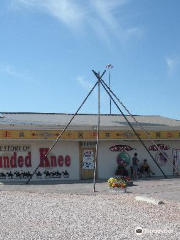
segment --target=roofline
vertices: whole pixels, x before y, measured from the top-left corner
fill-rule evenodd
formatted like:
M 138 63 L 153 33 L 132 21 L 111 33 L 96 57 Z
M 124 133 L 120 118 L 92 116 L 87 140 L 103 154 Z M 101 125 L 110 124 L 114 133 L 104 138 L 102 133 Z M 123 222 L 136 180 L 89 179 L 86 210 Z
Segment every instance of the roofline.
M 2 118 L 6 117 L 2 115 L 11 114 L 18 114 L 16 115 L 20 114 L 29 115 L 33 114 L 42 115 L 61 115 L 72 116 L 76 114 L 74 113 L 58 113 L 42 112 L 0 112 L 0 118 Z M 178 119 L 176 119 L 172 118 L 159 115 L 141 115 L 133 114 L 132 116 L 135 117 L 157 117 L 164 118 L 172 120 L 179 122 L 180 122 L 180 120 Z M 82 116 L 97 116 L 98 114 L 99 113 L 94 114 L 96 113 L 79 113 L 75 115 Z M 108 117 L 113 116 L 111 117 L 116 116 L 123 116 L 122 114 L 100 114 L 100 116 L 110 116 Z M 130 117 L 131 115 L 125 114 L 123 115 L 126 116 Z
M 58 113 L 42 112 L 0 112 L 0 114 L 3 114 L 1 115 L 6 114 L 37 114 L 41 115 L 39 114 L 54 115 L 73 115 L 76 113 Z M 132 114 L 133 117 L 134 116 L 151 117 L 161 117 L 163 116 L 157 115 L 144 115 Z M 102 113 L 102 114 L 99 115 L 103 116 L 124 116 L 121 114 L 107 114 Z M 79 113 L 76 115 L 98 115 L 98 113 Z M 127 114 L 123 114 L 126 116 L 132 116 L 128 114 Z

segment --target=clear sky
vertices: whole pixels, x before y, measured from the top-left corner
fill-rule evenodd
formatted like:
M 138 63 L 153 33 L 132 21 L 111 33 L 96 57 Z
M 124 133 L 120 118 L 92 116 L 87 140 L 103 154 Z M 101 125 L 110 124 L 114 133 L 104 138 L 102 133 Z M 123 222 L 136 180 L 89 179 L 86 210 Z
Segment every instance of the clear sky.
M 159 115 L 176 119 L 180 119 L 180 0 L 0 0 L 0 81 L 1 97 L 0 112 L 43 112 L 74 113 L 80 105 L 97 80 L 91 70 L 103 73 L 107 64 L 111 63 L 115 67 L 111 68 L 111 88 L 132 114 L 143 115 Z M 95 89 L 83 107 L 80 113 L 97 113 L 97 89 Z M 109 113 L 109 96 L 101 88 L 101 113 Z M 108 69 L 103 78 L 108 84 L 109 76 Z M 112 113 L 119 113 L 116 108 L 112 103 Z

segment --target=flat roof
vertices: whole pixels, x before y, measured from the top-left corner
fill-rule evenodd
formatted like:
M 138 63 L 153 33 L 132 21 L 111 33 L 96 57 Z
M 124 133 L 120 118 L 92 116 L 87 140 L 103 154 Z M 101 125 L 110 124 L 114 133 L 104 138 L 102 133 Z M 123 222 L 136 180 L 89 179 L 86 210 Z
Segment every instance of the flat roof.
M 22 112 L 0 112 L 0 125 L 1 127 L 9 125 L 20 126 L 44 126 L 42 127 L 51 126 L 66 126 L 72 118 L 74 114 L 58 113 L 44 113 Z M 144 127 L 157 128 L 166 128 L 171 127 L 176 128 L 180 128 L 180 120 L 177 120 L 165 117 L 159 116 L 153 115 L 155 116 L 147 115 L 148 116 L 140 115 L 133 115 L 140 125 Z M 107 114 L 100 114 L 100 125 L 104 127 L 125 127 L 129 126 L 126 120 L 122 115 L 114 114 L 111 115 Z M 71 126 L 76 127 L 80 127 L 95 126 L 97 125 L 98 115 L 96 114 L 77 114 L 71 123 Z M 133 126 L 138 126 L 130 115 L 126 115 L 126 117 Z

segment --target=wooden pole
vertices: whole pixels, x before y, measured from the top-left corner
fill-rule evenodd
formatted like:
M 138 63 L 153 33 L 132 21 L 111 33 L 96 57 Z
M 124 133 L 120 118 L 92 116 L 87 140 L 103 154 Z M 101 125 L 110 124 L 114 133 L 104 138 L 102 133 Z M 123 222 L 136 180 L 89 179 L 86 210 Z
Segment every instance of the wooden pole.
M 96 150 L 95 154 L 94 167 L 94 179 L 93 192 L 96 192 L 96 179 L 97 163 L 98 157 L 99 141 L 99 136 L 100 120 L 100 82 L 101 76 L 100 78 L 100 73 L 98 73 L 98 118 L 97 129 L 96 129 L 97 131 L 96 136 L 97 134 L 96 139 Z
M 111 95 L 108 90 L 108 88 L 104 81 L 102 80 L 100 80 L 102 85 L 103 86 L 105 90 L 111 98 L 114 103 L 118 109 L 121 113 L 123 117 L 124 117 L 128 124 L 131 128 L 135 134 L 136 136 L 142 144 L 151 157 L 154 161 L 155 163 L 158 167 L 166 179 L 167 177 L 159 165 L 150 152 L 142 140 L 138 134 L 135 130 L 131 123 L 129 122 L 127 118 L 118 105 Z M 111 90 L 110 91 L 113 93 Z
M 26 183 L 27 184 L 28 184 L 36 172 L 40 166 L 45 160 L 45 159 L 49 154 L 55 146 L 59 140 L 62 136 L 63 134 L 71 123 L 75 117 L 78 113 L 81 108 L 84 104 L 90 95 L 97 85 L 98 84 L 98 80 L 93 87 L 84 100 L 76 112 L 72 117 L 69 122 L 65 127 L 59 134 L 57 138 L 54 142 L 52 146 L 48 149 L 50 150 L 48 151 L 40 162 L 38 166 L 36 168 L 33 173 L 29 178 Z

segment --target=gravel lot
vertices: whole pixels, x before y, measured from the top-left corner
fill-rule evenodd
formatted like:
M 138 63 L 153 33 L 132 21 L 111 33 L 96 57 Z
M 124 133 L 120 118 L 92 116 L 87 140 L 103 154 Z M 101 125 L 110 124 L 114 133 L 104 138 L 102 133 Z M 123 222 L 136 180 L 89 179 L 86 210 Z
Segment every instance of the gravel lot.
M 81 239 L 85 240 L 94 239 L 92 240 L 101 239 L 115 240 L 124 239 L 146 239 L 150 240 L 173 239 L 180 239 L 180 216 L 179 201 L 164 200 L 165 204 L 156 206 L 149 203 L 136 201 L 133 197 L 137 194 L 131 193 L 115 193 L 105 194 L 102 192 L 86 194 L 64 193 L 60 193 L 41 191 L 32 192 L 23 190 L 19 185 L 17 191 L 16 188 L 6 191 L 4 186 L 0 190 L 0 215 L 1 219 L 0 232 L 0 239 L 4 240 L 9 239 L 41 239 L 45 240 L 47 239 L 60 240 Z M 138 227 L 142 228 L 144 233 L 137 235 L 134 230 Z M 48 189 L 53 189 L 53 185 L 43 186 Z M 33 186 L 29 187 L 32 191 Z

